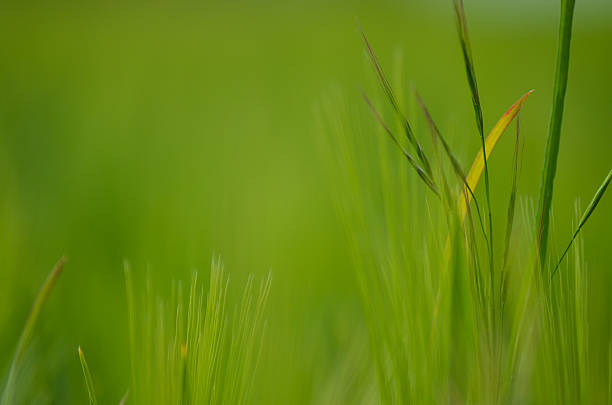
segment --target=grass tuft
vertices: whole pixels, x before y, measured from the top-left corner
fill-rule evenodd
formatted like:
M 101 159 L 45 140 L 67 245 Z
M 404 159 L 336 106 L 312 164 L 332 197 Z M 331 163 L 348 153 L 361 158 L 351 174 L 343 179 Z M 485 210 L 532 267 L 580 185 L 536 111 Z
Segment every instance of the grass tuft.
M 588 279 L 579 232 L 596 208 L 611 180 L 610 172 L 578 223 L 578 227 L 560 260 L 574 247 L 574 259 L 559 276 L 544 284 L 540 272 L 530 271 L 530 264 L 538 261 L 539 237 L 537 210 L 520 200 L 518 194 L 522 162 L 520 113 L 532 91 L 527 92 L 506 111 L 485 138 L 483 115 L 462 0 L 453 0 L 456 22 L 481 145 L 467 175 L 420 96 L 415 97 L 423 112 L 433 146 L 432 170 L 426 170 L 418 156 L 412 157 L 385 123 L 368 98 L 363 96 L 379 124 L 408 159 L 396 161 L 383 144 L 370 162 L 373 148 L 365 134 L 369 132 L 342 102 L 330 126 L 339 140 L 339 160 L 335 173 L 340 173 L 347 197 L 341 204 L 341 213 L 351 237 L 351 246 L 369 334 L 370 347 L 380 403 L 599 403 L 601 396 L 612 384 L 593 379 L 598 368 L 592 365 L 588 320 Z M 512 179 L 502 244 L 495 246 L 487 162 L 500 139 L 516 117 L 516 127 L 511 172 Z M 361 32 L 386 100 L 398 114 L 400 103 L 385 76 L 368 41 Z M 421 180 L 429 180 L 436 188 L 438 199 L 432 201 L 404 177 L 407 166 L 415 169 Z M 487 203 L 487 231 L 474 193 L 484 173 Z M 472 201 L 480 218 L 482 237 L 474 223 Z M 483 247 L 489 252 L 487 256 L 479 254 Z M 560 119 L 558 106 L 552 114 Z M 564 24 L 561 33 L 572 27 Z M 503 258 L 496 264 L 493 256 Z M 454 175 L 448 176 L 449 165 Z
M 252 275 L 247 281 L 239 307 L 234 312 L 228 306 L 229 277 L 226 273 L 220 260 L 215 258 L 212 263 L 207 289 L 195 272 L 189 286 L 188 295 L 184 297 L 181 283 L 173 283 L 172 297 L 169 302 L 154 294 L 151 279 L 147 279 L 146 286 L 139 299 L 135 292 L 131 269 L 126 264 L 125 271 L 129 312 L 131 358 L 132 362 L 132 392 L 135 403 L 157 404 L 248 403 L 262 347 L 265 327 L 265 309 L 271 283 L 271 275 L 257 287 Z

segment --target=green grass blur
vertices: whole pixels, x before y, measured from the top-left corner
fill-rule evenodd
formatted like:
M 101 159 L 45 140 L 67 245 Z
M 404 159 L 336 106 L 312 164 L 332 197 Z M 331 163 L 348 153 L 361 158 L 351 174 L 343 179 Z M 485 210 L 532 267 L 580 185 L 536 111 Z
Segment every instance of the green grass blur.
M 327 384 L 340 373 L 346 359 L 366 356 L 360 344 L 365 328 L 347 242 L 333 202 L 333 183 L 321 150 L 314 110 L 328 94 L 340 88 L 369 116 L 356 90 L 372 80 L 355 21 L 358 17 L 385 67 L 401 67 L 407 94 L 412 83 L 426 99 L 429 107 L 466 166 L 479 146 L 449 1 L 275 3 L 218 5 L 143 3 L 90 5 L 0 5 L 0 371 L 5 375 L 29 307 L 48 271 L 63 253 L 68 257 L 65 271 L 43 314 L 32 352 L 36 366 L 30 391 L 42 403 L 85 403 L 87 396 L 75 348 L 84 346 L 100 403 L 118 403 L 129 385 L 128 322 L 122 267 L 125 259 L 141 274 L 149 270 L 161 292 L 170 293 L 170 279 L 189 280 L 192 269 L 208 272 L 213 255 L 221 254 L 237 297 L 249 272 L 261 277 L 272 268 L 273 280 L 268 310 L 268 332 L 253 398 L 262 403 L 311 403 L 333 397 Z M 487 129 L 510 104 L 529 89 L 535 89 L 520 117 L 526 150 L 518 194 L 536 199 L 551 103 L 558 11 L 555 3 L 465 2 Z M 559 252 L 571 235 L 576 197 L 586 205 L 610 167 L 612 143 L 612 8 L 603 2 L 577 2 L 572 57 L 553 208 L 554 220 L 550 252 Z M 606 347 L 612 312 L 608 295 L 612 282 L 608 270 L 612 268 L 612 202 L 607 195 L 583 232 L 589 273 L 591 336 L 596 346 Z M 490 163 L 493 205 L 505 213 L 513 143 L 503 138 Z M 416 133 L 425 137 L 423 122 Z

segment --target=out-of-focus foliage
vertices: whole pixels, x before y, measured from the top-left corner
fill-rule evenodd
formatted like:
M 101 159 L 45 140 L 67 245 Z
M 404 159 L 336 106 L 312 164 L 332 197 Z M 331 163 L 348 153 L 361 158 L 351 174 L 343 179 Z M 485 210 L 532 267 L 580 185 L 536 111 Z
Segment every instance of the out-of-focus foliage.
M 137 273 L 149 270 L 157 286 L 188 279 L 192 269 L 207 271 L 212 255 L 221 254 L 238 292 L 228 291 L 228 302 L 236 305 L 249 272 L 261 278 L 272 268 L 274 279 L 268 304 L 266 338 L 252 394 L 259 403 L 355 402 L 352 396 L 374 399 L 363 315 L 349 248 L 332 199 L 333 178 L 322 156 L 314 109 L 339 86 L 360 116 L 369 117 L 357 90 L 372 80 L 355 20 L 357 16 L 393 81 L 401 83 L 399 98 L 415 83 L 444 134 L 463 163 L 474 157 L 478 146 L 450 1 L 326 2 L 267 2 L 262 5 L 243 3 L 207 5 L 186 4 L 2 4 L 0 12 L 0 259 L 0 370 L 7 372 L 28 310 L 51 264 L 64 253 L 68 258 L 64 274 L 39 321 L 38 333 L 26 358 L 32 361 L 21 384 L 31 389 L 24 402 L 85 403 L 87 399 L 81 367 L 74 354 L 75 346 L 84 345 L 99 403 L 118 403 L 130 383 L 128 321 L 122 263 L 127 258 Z M 536 89 L 521 113 L 521 136 L 526 143 L 518 196 L 536 196 L 550 111 L 558 14 L 555 2 L 482 2 L 466 2 L 486 129 L 525 89 Z M 612 13 L 605 1 L 577 3 L 567 96 L 553 206 L 553 224 L 549 252 L 560 252 L 573 233 L 574 201 L 577 196 L 586 204 L 609 169 L 612 97 Z M 596 218 L 583 229 L 589 288 L 589 338 L 595 347 L 607 347 L 610 314 L 611 211 L 609 201 L 602 200 Z M 509 136 L 501 141 L 490 164 L 492 211 L 505 214 L 514 144 Z M 604 355 L 589 359 L 605 374 L 608 359 Z M 426 121 L 414 123 L 418 136 L 427 136 Z M 366 167 L 378 158 L 377 152 L 364 156 Z M 501 228 L 505 216 L 493 218 Z

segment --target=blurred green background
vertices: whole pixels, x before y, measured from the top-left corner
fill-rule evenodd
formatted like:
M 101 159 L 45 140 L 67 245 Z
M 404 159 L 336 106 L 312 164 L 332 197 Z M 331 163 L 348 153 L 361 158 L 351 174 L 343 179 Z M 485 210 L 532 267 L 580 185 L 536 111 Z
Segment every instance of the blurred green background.
M 269 332 L 254 395 L 262 403 L 307 403 L 324 401 L 327 382 L 364 336 L 358 293 L 342 225 L 336 215 L 330 174 L 323 156 L 315 111 L 320 101 L 340 87 L 351 103 L 361 105 L 357 90 L 372 79 L 355 22 L 358 17 L 387 71 L 401 63 L 406 93 L 411 83 L 421 92 L 442 129 L 450 136 L 466 167 L 479 147 L 454 26 L 451 1 L 402 1 L 173 3 L 169 2 L 107 2 L 94 5 L 34 2 L 0 6 L 0 330 L 0 371 L 6 372 L 28 308 L 47 272 L 62 254 L 68 255 L 68 265 L 44 315 L 35 346 L 37 365 L 32 390 L 41 403 L 84 403 L 86 396 L 76 352 L 78 343 L 86 349 L 101 403 L 116 403 L 130 384 L 123 260 L 128 260 L 137 272 L 151 272 L 160 292 L 168 292 L 170 279 L 187 279 L 194 268 L 207 274 L 212 256 L 221 254 L 237 294 L 248 272 L 261 275 L 272 268 L 274 280 L 269 310 Z M 557 1 L 465 1 L 487 128 L 491 126 L 512 102 L 529 89 L 535 89 L 521 116 L 526 152 L 519 193 L 536 198 L 551 100 L 558 14 Z M 556 251 L 569 237 L 577 197 L 586 204 L 612 165 L 612 5 L 609 1 L 577 1 L 574 42 L 554 206 Z M 585 230 L 586 256 L 590 271 L 594 343 L 600 345 L 596 331 L 611 328 L 608 294 L 612 264 L 612 200 L 606 198 Z M 502 140 L 491 163 L 494 204 L 504 212 L 509 187 L 512 141 Z

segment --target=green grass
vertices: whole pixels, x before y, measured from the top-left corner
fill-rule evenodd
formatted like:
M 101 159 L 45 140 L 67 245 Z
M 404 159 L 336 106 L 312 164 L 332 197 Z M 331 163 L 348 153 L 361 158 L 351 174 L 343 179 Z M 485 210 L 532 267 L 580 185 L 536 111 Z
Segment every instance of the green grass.
M 415 100 L 398 100 L 364 32 L 365 48 L 390 108 L 388 114 L 367 96 L 363 96 L 378 128 L 357 117 L 365 110 L 351 110 L 341 97 L 326 107 L 324 120 L 332 148 L 337 151 L 333 170 L 337 171 L 342 214 L 350 237 L 369 331 L 370 346 L 376 371 L 380 403 L 594 403 L 611 399 L 601 394 L 609 390 L 600 378 L 594 381 L 588 321 L 588 277 L 581 240 L 574 246 L 572 260 L 560 277 L 552 278 L 557 269 L 544 260 L 540 266 L 533 266 L 546 251 L 544 234 L 548 234 L 550 203 L 555 168 L 568 67 L 573 2 L 563 2 L 560 44 L 551 130 L 545 156 L 544 217 L 524 199 L 517 205 L 521 156 L 518 108 L 512 107 L 500 121 L 506 125 L 485 139 L 482 109 L 462 1 L 454 1 L 455 15 L 482 150 L 467 177 L 458 157 L 444 137 L 420 97 L 416 96 L 432 139 L 433 164 L 430 171 L 424 170 L 428 149 L 417 143 L 418 131 L 406 130 L 408 143 L 423 151 L 417 162 L 391 129 L 394 119 L 399 127 L 410 128 L 400 104 L 414 104 Z M 495 243 L 490 192 L 496 178 L 489 179 L 488 159 L 502 133 L 516 116 L 513 162 L 508 171 L 512 180 L 506 214 L 506 226 L 503 245 Z M 610 180 L 609 174 L 580 220 L 578 226 L 559 262 L 566 256 L 581 229 L 601 199 Z M 483 171 L 487 221 L 483 225 L 475 188 Z M 418 177 L 437 198 L 429 198 L 426 189 L 405 174 L 414 168 Z M 378 157 L 378 161 L 368 166 L 362 163 L 368 153 Z M 441 159 L 438 144 L 442 145 L 446 159 Z
M 484 123 L 482 108 L 478 88 L 468 31 L 466 18 L 463 4 L 463 0 L 454 0 L 454 5 L 457 29 L 463 56 L 467 78 L 471 93 L 477 128 L 481 143 L 481 152 L 483 157 L 486 203 L 488 223 L 488 245 L 489 275 L 491 298 L 494 305 L 496 301 L 495 296 L 495 270 L 493 228 L 493 221 L 491 205 L 490 188 L 489 172 L 485 142 Z
M 253 276 L 248 279 L 239 305 L 235 308 L 228 308 L 227 296 L 229 285 L 229 278 L 225 272 L 220 259 L 214 259 L 211 266 L 210 280 L 207 291 L 195 273 L 186 293 L 180 283 L 174 284 L 171 301 L 167 302 L 156 295 L 149 278 L 142 294 L 137 294 L 131 270 L 127 264 L 125 269 L 130 321 L 130 347 L 132 370 L 131 398 L 136 403 L 163 404 L 218 403 L 248 403 L 260 356 L 265 328 L 265 307 L 271 284 L 270 276 L 257 285 Z
M 15 389 L 17 382 L 19 370 L 27 348 L 34 335 L 38 319 L 43 308 L 49 296 L 61 273 L 65 263 L 65 257 L 62 257 L 56 264 L 47 277 L 34 301 L 20 336 L 4 387 L 1 400 L 2 405 L 9 405 L 14 403 Z
M 573 243 L 576 239 L 582 228 L 586 223 L 589 218 L 592 214 L 602 198 L 608 186 L 612 180 L 612 168 L 606 177 L 603 182 L 597 190 L 593 198 L 586 209 L 579 221 L 578 225 L 572 236 L 572 237 L 553 270 L 551 276 L 553 278 L 558 270 L 561 263 L 567 254 Z
M 253 276 L 248 278 L 239 306 L 234 311 L 227 309 L 227 295 L 229 281 L 219 257 L 212 262 L 208 291 L 195 272 L 185 301 L 181 283 L 175 283 L 171 301 L 167 302 L 155 293 L 149 276 L 142 294 L 136 293 L 131 268 L 126 263 L 125 272 L 129 310 L 130 345 L 132 378 L 131 387 L 121 400 L 120 404 L 126 403 L 131 392 L 131 401 L 142 404 L 249 403 L 251 388 L 256 375 L 266 326 L 265 309 L 271 285 L 271 274 L 257 286 Z M 63 257 L 56 265 L 43 285 L 24 327 L 4 390 L 2 404 L 13 404 L 18 368 L 34 332 L 34 327 L 39 314 L 64 264 Z M 93 378 L 80 345 L 78 352 L 90 405 L 98 404 Z
M 8 386 L 13 403 L 145 403 L 362 404 L 383 403 L 607 403 L 612 391 L 609 278 L 609 199 L 604 194 L 609 175 L 586 210 L 568 208 L 578 196 L 586 204 L 609 168 L 608 80 L 610 25 L 598 25 L 587 18 L 589 4 L 578 5 L 566 104 L 544 272 L 539 272 L 537 190 L 553 84 L 555 14 L 512 16 L 518 6 L 504 3 L 510 14 L 469 1 L 458 24 L 469 48 L 469 64 L 456 37 L 452 1 L 440 10 L 428 2 L 374 3 L 355 12 L 350 2 L 331 10 L 328 3 L 225 10 L 212 9 L 152 10 L 145 7 L 76 11 L 73 16 L 31 11 L 1 13 L 0 122 L 0 242 L 4 271 L 0 275 L 0 344 L 6 376 L 41 270 L 61 251 L 70 252 L 70 267 L 44 307 Z M 332 79 L 348 94 L 325 100 L 329 171 L 323 167 L 313 141 L 324 132 L 312 126 L 309 107 Z M 223 252 L 232 280 L 215 259 L 211 269 L 189 279 L 187 269 L 208 267 L 212 248 Z M 257 281 L 272 266 L 275 277 L 263 319 L 261 315 L 269 283 Z M 369 43 L 361 50 L 353 15 L 362 20 Z M 343 222 L 337 221 L 326 194 L 331 187 Z M 478 106 L 469 100 L 475 95 L 465 76 L 477 83 Z M 121 262 L 126 256 L 135 267 L 123 276 Z M 80 364 L 73 352 L 79 343 L 87 357 Z M 365 70 L 364 98 L 355 89 Z
M 549 226 L 554 184 L 560 144 L 561 131 L 567 85 L 570 60 L 570 49 L 575 0 L 561 0 L 561 11 L 558 41 L 557 59 L 555 73 L 553 102 L 545 153 L 542 176 L 540 186 L 538 208 L 538 227 L 537 231 L 540 262 L 542 267 L 546 267 Z
M 80 346 L 78 348 L 78 353 L 79 359 L 81 364 L 86 385 L 89 398 L 89 405 L 97 405 L 97 403 L 94 386 L 93 379 L 90 372 L 83 352 Z

